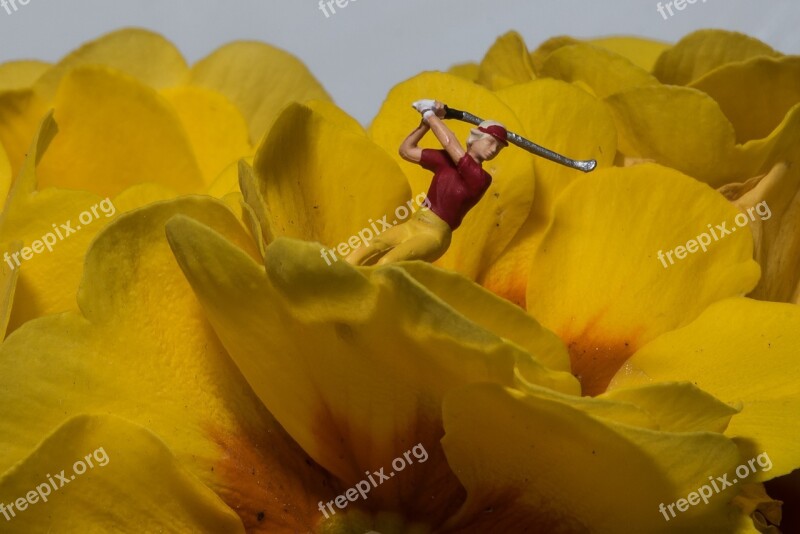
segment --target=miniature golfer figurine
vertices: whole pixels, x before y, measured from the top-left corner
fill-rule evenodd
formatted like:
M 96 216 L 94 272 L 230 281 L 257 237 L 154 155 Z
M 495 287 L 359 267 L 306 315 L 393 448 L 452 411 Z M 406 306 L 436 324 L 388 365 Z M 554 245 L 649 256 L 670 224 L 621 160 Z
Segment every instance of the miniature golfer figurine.
M 464 149 L 450 129 L 444 124 L 445 106 L 440 102 L 432 100 L 421 100 L 412 104 L 423 116 L 422 122 L 402 143 L 399 150 L 401 157 L 410 162 L 417 163 L 434 174 L 428 193 L 429 208 L 424 207 L 413 214 L 409 220 L 389 229 L 375 238 L 369 245 L 356 248 L 346 258 L 347 262 L 354 265 L 368 265 L 375 262 L 379 265 L 406 260 L 422 260 L 432 262 L 441 257 L 447 250 L 450 244 L 452 231 L 458 228 L 467 212 L 478 203 L 491 184 L 492 178 L 481 166 L 482 162 L 492 160 L 508 144 L 505 126 L 493 121 L 484 121 L 476 128 L 472 130 Z M 442 145 L 443 150 L 422 149 L 417 144 L 430 129 Z

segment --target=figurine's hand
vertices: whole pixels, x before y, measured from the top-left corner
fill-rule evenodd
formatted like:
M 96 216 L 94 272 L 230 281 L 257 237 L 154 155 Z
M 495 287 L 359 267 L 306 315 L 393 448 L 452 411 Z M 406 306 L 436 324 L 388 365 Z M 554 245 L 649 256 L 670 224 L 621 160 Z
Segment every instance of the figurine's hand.
M 424 112 L 435 108 L 436 101 L 432 99 L 422 99 L 424 100 L 419 100 L 413 103 L 412 106 L 415 109 L 420 113 L 424 113 Z
M 445 116 L 446 112 L 445 106 L 442 102 L 438 101 L 435 101 L 434 104 L 433 108 L 432 108 L 437 117 L 441 118 L 442 120 Z

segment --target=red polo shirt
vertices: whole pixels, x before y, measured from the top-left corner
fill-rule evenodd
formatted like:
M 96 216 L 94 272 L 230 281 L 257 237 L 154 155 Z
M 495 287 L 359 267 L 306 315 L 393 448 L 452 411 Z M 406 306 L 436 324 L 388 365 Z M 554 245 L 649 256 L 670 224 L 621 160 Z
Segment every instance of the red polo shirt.
M 456 166 L 445 150 L 423 149 L 420 163 L 423 168 L 435 172 L 427 196 L 430 203 L 430 209 L 454 230 L 460 226 L 463 218 L 470 209 L 477 204 L 491 184 L 493 178 L 469 154 L 465 154 Z

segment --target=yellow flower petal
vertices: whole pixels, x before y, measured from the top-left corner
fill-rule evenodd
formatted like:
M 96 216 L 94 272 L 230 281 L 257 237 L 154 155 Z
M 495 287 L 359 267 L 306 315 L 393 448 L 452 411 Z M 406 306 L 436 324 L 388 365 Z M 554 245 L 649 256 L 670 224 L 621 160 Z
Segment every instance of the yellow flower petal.
M 707 186 L 669 169 L 650 164 L 625 168 L 604 169 L 576 180 L 563 192 L 556 205 L 554 219 L 534 255 L 528 282 L 527 299 L 528 311 L 546 327 L 556 332 L 567 345 L 571 355 L 573 371 L 582 382 L 584 394 L 600 393 L 621 364 L 640 346 L 659 335 L 689 322 L 715 301 L 749 291 L 757 283 L 759 268 L 752 258 L 752 235 L 746 227 L 741 228 L 712 240 L 708 227 L 724 224 L 729 232 L 739 211 Z M 671 250 L 696 238 L 705 232 L 710 242 L 705 253 L 694 244 L 695 254 L 683 250 L 683 260 Z M 644 212 L 636 207 L 648 206 Z
M 749 222 L 754 235 L 755 249 L 755 257 L 762 269 L 762 275 L 757 286 L 748 296 L 763 300 L 800 303 L 800 167 L 796 165 L 789 166 L 785 163 L 778 163 L 767 176 L 758 177 L 743 184 L 729 184 L 724 189 L 726 196 L 744 212 L 753 214 L 753 220 Z
M 26 323 L 0 344 L 0 406 L 26 405 L 26 410 L 6 411 L 0 421 L 0 471 L 24 458 L 32 448 L 67 418 L 84 413 L 114 414 L 144 426 L 162 438 L 183 465 L 238 512 L 249 532 L 294 532 L 311 530 L 319 519 L 316 503 L 331 492 L 331 478 L 310 460 L 285 433 L 250 390 L 211 329 L 169 247 L 165 233 L 165 222 L 180 212 L 214 227 L 216 235 L 224 236 L 242 253 L 258 259 L 258 251 L 236 217 L 220 202 L 208 197 L 191 197 L 150 205 L 118 218 L 96 238 L 86 256 L 84 274 L 77 300 L 82 313 L 53 315 Z
M 60 132 L 51 145 L 38 170 L 40 188 L 53 186 L 92 191 L 104 196 L 115 194 L 134 184 L 145 181 L 158 183 L 182 193 L 202 190 L 203 179 L 192 150 L 190 142 L 176 114 L 164 99 L 153 90 L 126 76 L 101 67 L 79 67 L 70 71 L 63 80 L 55 104 L 55 116 Z
M 734 129 L 717 104 L 711 97 L 695 89 L 671 86 L 633 88 L 605 99 L 615 118 L 619 134 L 619 150 L 626 156 L 641 159 L 649 159 L 681 171 L 705 182 L 714 187 L 720 187 L 731 182 L 741 182 L 760 174 L 765 174 L 778 162 L 793 159 L 800 132 L 800 104 L 794 106 L 770 135 L 762 139 L 752 140 L 743 145 L 737 145 Z
M 700 30 L 686 36 L 660 56 L 653 70 L 654 75 L 664 84 L 685 85 L 722 65 L 741 61 L 760 56 L 776 57 L 782 55 L 763 42 L 740 33 L 722 30 Z
M 720 401 L 692 384 L 680 382 L 672 383 L 663 383 L 627 388 L 614 389 L 594 398 L 607 399 L 631 403 L 643 409 L 657 422 L 659 430 L 671 432 L 700 432 L 704 431 L 722 433 L 727 427 L 732 417 L 741 411 Z
M 45 532 L 53 530 L 89 533 L 122 532 L 153 532 L 160 531 L 245 533 L 241 520 L 220 498 L 181 465 L 160 439 L 142 427 L 112 416 L 78 416 L 64 423 L 26 458 L 0 479 L 0 503 L 4 503 L 3 532 L 15 533 Z
M 699 91 L 681 87 L 661 86 L 636 88 L 609 97 L 606 101 L 614 117 L 619 134 L 619 150 L 626 155 L 654 160 L 666 166 L 674 168 L 717 187 L 730 181 L 735 173 L 741 172 L 741 168 L 736 169 L 726 161 L 734 158 L 735 134 L 732 126 L 722 113 L 717 103 Z
M 393 221 L 395 207 L 405 205 L 412 196 L 407 181 L 395 162 L 364 135 L 327 119 L 327 115 L 300 104 L 292 104 L 282 113 L 257 151 L 254 164 L 258 188 L 271 216 L 270 227 L 279 235 L 321 242 L 334 248 L 388 213 L 388 222 Z
M 542 76 L 554 78 L 569 82 L 581 82 L 590 88 L 593 93 L 601 98 L 635 87 L 657 85 L 658 81 L 646 71 L 625 58 L 610 51 L 587 44 L 582 43 L 562 47 L 552 52 L 544 62 L 541 73 Z
M 541 75 L 545 61 L 550 54 L 563 47 L 581 43 L 581 41 L 570 36 L 557 36 L 548 39 L 540 44 L 530 55 L 533 66 L 536 74 Z
M 238 176 L 239 161 L 238 160 L 229 164 L 218 174 L 207 188 L 206 193 L 217 198 L 221 198 L 230 193 L 240 191 L 239 186 L 239 174 Z M 243 159 L 252 161 L 252 157 Z
M 4 206 L 10 189 L 13 178 L 11 165 L 2 143 L 0 143 L 0 205 Z M 4 208 L 4 207 L 0 209 L 1 214 Z
M 15 294 L 19 273 L 19 269 L 11 269 L 5 262 L 0 269 L 0 340 L 5 339 Z M 22 248 L 22 243 L 18 241 L 10 244 L 0 242 L 0 247 L 10 254 L 17 252 Z
M 37 171 L 36 162 L 40 160 L 56 134 L 57 128 L 50 114 L 44 121 L 29 150 L 29 156 L 9 197 L 7 207 L 0 222 L 0 240 L 19 240 L 20 244 L 32 248 L 26 254 L 31 255 L 27 261 L 24 256 L 10 257 L 11 265 L 20 272 L 20 281 L 8 329 L 12 331 L 28 320 L 44 315 L 77 309 L 75 296 L 83 270 L 84 256 L 90 243 L 105 226 L 121 213 L 155 201 L 176 196 L 174 192 L 154 184 L 143 184 L 129 188 L 116 197 L 106 200 L 90 192 L 50 188 L 37 192 Z M 8 250 L 10 255 L 17 250 Z
M 497 92 L 497 96 L 512 109 L 522 122 L 531 140 L 559 153 L 578 159 L 596 159 L 600 168 L 612 165 L 616 154 L 617 134 L 612 118 L 603 102 L 573 85 L 558 80 L 541 79 L 511 87 Z M 582 173 L 537 157 L 530 156 L 533 163 L 536 179 L 536 193 L 530 215 L 500 259 L 492 264 L 481 283 L 497 294 L 524 307 L 530 258 L 537 242 L 552 216 L 553 204 L 562 190 Z
M 12 167 L 12 175 L 16 176 L 22 166 L 32 139 L 35 135 L 42 119 L 47 112 L 47 108 L 42 100 L 30 89 L 0 92 L 0 140 L 5 150 Z
M 272 217 L 259 188 L 259 182 L 251 165 L 241 159 L 238 168 L 239 182 L 244 204 L 243 209 L 244 216 L 250 228 L 252 234 L 258 236 L 256 241 L 263 260 L 266 253 L 266 248 L 275 238 L 277 233 L 272 224 Z
M 626 36 L 616 36 L 604 38 L 594 39 L 589 40 L 588 43 L 605 49 L 624 57 L 630 61 L 635 65 L 648 72 L 652 72 L 655 64 L 661 54 L 671 46 L 667 43 L 638 37 Z
M 524 83 L 536 78 L 527 46 L 521 36 L 516 31 L 510 31 L 497 39 L 487 52 L 479 66 L 477 82 L 489 88 L 494 90 L 520 83 Z
M 615 36 L 603 38 L 591 39 L 583 41 L 567 36 L 557 36 L 549 39 L 541 44 L 531 55 L 536 72 L 540 75 L 545 61 L 550 54 L 559 48 L 583 42 L 612 52 L 627 59 L 635 65 L 646 71 L 651 72 L 655 63 L 662 52 L 671 45 L 657 41 L 630 36 Z
M 444 415 L 446 433 L 443 444 L 449 462 L 469 493 L 465 505 L 447 526 L 473 532 L 595 532 L 599 533 L 644 532 L 650 533 L 732 531 L 728 498 L 717 495 L 701 506 L 694 506 L 667 521 L 658 508 L 661 503 L 670 504 L 707 482 L 709 473 L 722 475 L 738 464 L 740 456 L 735 445 L 718 433 L 668 433 L 633 427 L 596 416 L 586 411 L 587 401 L 553 396 L 545 390 L 529 395 L 492 384 L 476 384 L 454 390 L 445 400 Z
M 34 254 L 35 249 L 27 250 L 30 257 L 26 262 L 24 256 L 12 256 L 17 250 L 9 250 L 11 264 L 19 274 L 21 282 L 17 288 L 13 309 L 8 326 L 11 332 L 26 321 L 45 314 L 75 309 L 75 294 L 80 278 L 84 253 L 89 243 L 107 222 L 107 217 L 100 216 L 89 225 L 77 232 L 79 215 L 94 205 L 99 215 L 103 213 L 97 208 L 101 198 L 89 192 L 48 189 L 40 193 L 36 192 L 36 162 L 41 158 L 56 132 L 55 124 L 50 116 L 45 120 L 30 149 L 30 153 L 10 195 L 0 223 L 0 241 L 19 241 L 21 246 L 32 247 L 34 241 L 39 241 L 41 247 L 44 239 L 55 241 L 48 250 L 43 247 L 39 253 Z M 65 236 L 69 232 L 68 239 L 57 239 L 58 235 Z M 41 213 L 48 213 L 48 219 L 42 219 Z M 70 228 L 62 233 L 63 224 Z
M 528 216 L 534 193 L 532 155 L 510 146 L 495 159 L 485 163 L 484 168 L 493 176 L 493 183 L 479 204 L 475 206 L 465 218 L 461 227 L 454 233 L 449 251 L 436 263 L 444 268 L 457 271 L 471 279 L 478 279 L 500 254 Z M 450 106 L 473 113 L 483 118 L 500 121 L 510 130 L 524 136 L 526 132 L 515 115 L 492 92 L 481 86 L 444 73 L 424 73 L 402 83 L 392 89 L 370 128 L 370 136 L 396 160 L 408 178 L 413 193 L 428 192 L 433 174 L 418 165 L 404 161 L 398 154 L 400 144 L 418 123 L 420 115 L 409 106 L 422 95 L 434 96 Z M 447 125 L 463 143 L 474 126 L 451 120 Z M 419 145 L 425 148 L 442 148 L 430 132 Z
M 743 145 L 737 145 L 734 150 L 734 156 L 729 163 L 730 166 L 737 166 L 741 169 L 739 177 L 749 178 L 754 176 L 768 173 L 775 164 L 782 162 L 789 163 L 798 159 L 798 146 L 800 146 L 800 103 L 791 108 L 783 120 L 768 137 L 762 139 L 750 141 Z
M 82 46 L 65 57 L 43 75 L 35 84 L 36 93 L 46 101 L 54 99 L 62 79 L 74 69 L 86 65 L 101 65 L 124 73 L 135 78 L 141 83 L 157 89 L 180 85 L 185 82 L 188 76 L 188 68 L 184 59 L 175 46 L 160 35 L 147 30 L 127 28 L 112 32 Z
M 421 443 L 432 458 L 374 491 L 370 497 L 370 509 L 394 509 L 402 503 L 410 518 L 423 518 L 435 525 L 449 515 L 460 500 L 460 491 L 441 455 L 441 399 L 450 389 L 469 382 L 488 381 L 512 386 L 515 363 L 519 360 L 555 378 L 566 373 L 548 372 L 519 347 L 469 321 L 428 291 L 396 265 L 370 269 L 368 278 L 347 264 L 324 265 L 316 245 L 279 238 L 267 248 L 266 269 L 198 223 L 183 217 L 170 221 L 167 230 L 177 258 L 206 309 L 218 335 L 259 397 L 304 450 L 347 485 L 360 481 L 366 468 L 384 465 L 416 443 Z
M 477 82 L 479 74 L 480 64 L 473 62 L 467 62 L 465 63 L 457 64 L 450 67 L 446 72 L 449 74 L 465 79 L 472 82 Z
M 556 335 L 542 327 L 528 314 L 456 273 L 447 272 L 423 262 L 404 262 L 399 265 L 418 282 L 455 309 L 459 313 L 480 326 L 518 344 L 550 369 L 569 372 L 570 368 L 569 356 L 564 345 Z
M 719 105 L 722 111 L 735 128 L 737 142 L 742 143 L 754 139 L 766 138 L 784 119 L 789 110 L 800 102 L 800 56 L 778 58 L 760 57 L 744 62 L 725 65 L 692 82 L 690 86 L 709 94 Z
M 311 99 L 330 99 L 324 89 L 303 64 L 294 56 L 280 49 L 259 42 L 236 42 L 222 47 L 194 65 L 191 71 L 191 83 L 220 92 L 237 106 L 248 123 L 251 144 L 257 145 L 283 108 L 292 101 L 302 102 Z
M 759 470 L 757 475 L 751 475 L 747 482 L 767 480 L 790 472 L 800 465 L 800 427 L 795 423 L 800 406 L 797 384 L 800 379 L 797 363 L 797 348 L 800 344 L 800 308 L 794 305 L 762 302 L 741 298 L 733 298 L 712 305 L 688 326 L 661 336 L 638 351 L 616 375 L 610 387 L 614 389 L 634 384 L 680 380 L 690 380 L 700 388 L 725 402 L 743 404 L 742 412 L 734 417 L 725 434 L 740 439 L 744 449 L 750 451 L 752 457 L 766 451 L 774 467 L 768 471 Z
M 29 88 L 44 72 L 50 68 L 50 64 L 39 61 L 12 61 L 0 65 L 0 91 L 5 91 Z
M 599 168 L 613 165 L 616 152 L 617 135 L 613 118 L 602 101 L 568 83 L 551 79 L 541 79 L 498 91 L 497 95 L 519 118 L 531 140 L 561 154 L 577 159 L 596 159 Z M 581 173 L 542 158 L 531 156 L 537 181 L 537 188 L 533 211 L 536 217 L 546 221 L 549 217 L 553 203 L 561 191 L 573 180 L 580 177 Z
M 161 94 L 170 102 L 177 113 L 190 142 L 206 184 L 210 184 L 228 165 L 237 162 L 239 158 L 253 155 L 254 149 L 249 145 L 247 125 L 237 108 L 221 95 L 212 91 L 198 87 L 182 87 L 162 91 Z
M 325 100 L 307 100 L 304 105 L 322 117 L 328 122 L 332 123 L 341 128 L 353 133 L 357 133 L 366 136 L 367 132 L 357 121 L 332 102 Z

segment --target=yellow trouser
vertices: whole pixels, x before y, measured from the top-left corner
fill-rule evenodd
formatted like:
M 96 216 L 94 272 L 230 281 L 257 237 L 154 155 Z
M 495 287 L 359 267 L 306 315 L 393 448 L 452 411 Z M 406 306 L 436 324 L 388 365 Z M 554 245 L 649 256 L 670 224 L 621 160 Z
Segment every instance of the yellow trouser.
M 393 227 L 380 234 L 366 247 L 360 246 L 352 251 L 344 260 L 353 265 L 371 265 L 377 257 L 382 256 L 376 265 L 381 265 L 406 260 L 421 260 L 433 262 L 444 254 L 450 245 L 452 231 L 447 223 L 427 208 L 423 208 L 413 214 L 409 220 Z

